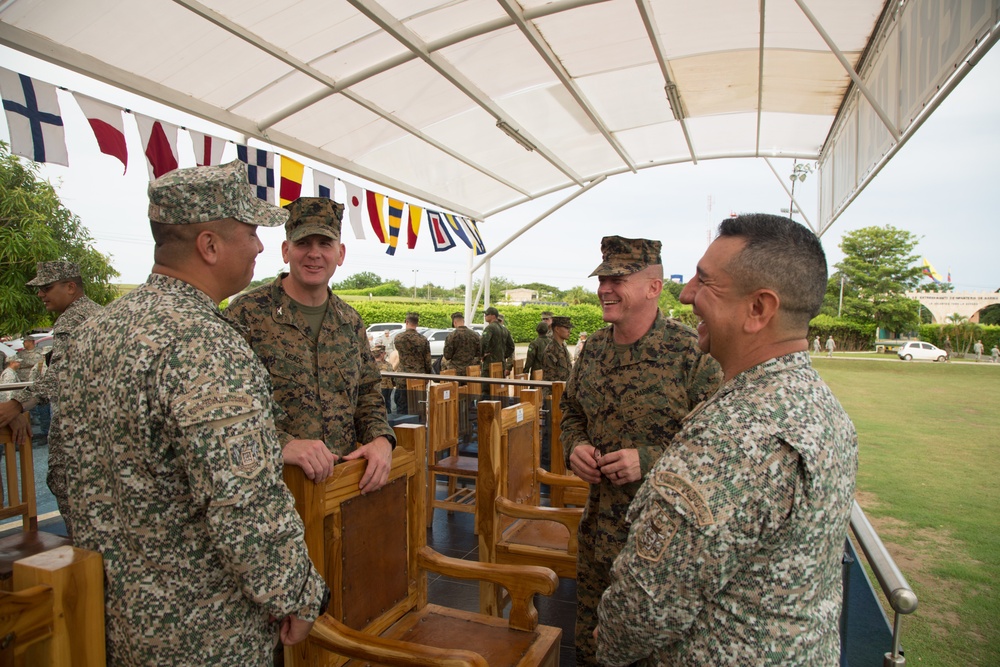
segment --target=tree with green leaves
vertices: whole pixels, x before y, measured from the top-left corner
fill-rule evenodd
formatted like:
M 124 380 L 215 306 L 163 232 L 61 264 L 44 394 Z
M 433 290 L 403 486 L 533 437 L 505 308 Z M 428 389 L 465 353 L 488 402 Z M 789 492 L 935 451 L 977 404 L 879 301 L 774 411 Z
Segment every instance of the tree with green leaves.
M 80 266 L 87 296 L 99 304 L 107 304 L 119 295 L 110 280 L 120 274 L 112 267 L 109 257 L 98 252 L 93 246 L 93 239 L 78 217 L 62 205 L 53 186 L 39 177 L 37 164 L 12 156 L 6 143 L 0 142 L 0 313 L 0 334 L 13 335 L 35 328 L 50 326 L 54 319 L 26 283 L 35 276 L 37 263 L 43 261 L 65 260 L 74 262 Z
M 331 289 L 338 290 L 372 288 L 383 284 L 382 278 L 373 272 L 365 271 L 364 272 L 356 273 L 349 276 L 344 280 L 338 283 L 336 282 L 331 285 Z
M 919 257 L 912 253 L 919 239 L 910 232 L 887 225 L 882 227 L 872 226 L 845 233 L 839 246 L 846 257 L 835 266 L 844 277 L 842 318 L 861 323 L 872 322 L 888 331 L 901 333 L 915 330 L 919 323 L 919 302 L 904 296 L 905 292 L 913 290 L 920 281 L 921 269 L 916 263 Z

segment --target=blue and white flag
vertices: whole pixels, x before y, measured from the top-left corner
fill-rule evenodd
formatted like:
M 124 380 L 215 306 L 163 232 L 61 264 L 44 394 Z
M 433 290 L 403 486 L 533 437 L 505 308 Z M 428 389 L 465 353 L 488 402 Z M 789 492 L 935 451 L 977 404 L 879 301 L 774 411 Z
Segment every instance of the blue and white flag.
M 248 181 L 254 186 L 257 197 L 271 204 L 275 204 L 276 189 L 275 184 L 274 153 L 261 149 L 251 148 L 245 145 L 237 144 L 237 158 L 248 165 Z
M 435 251 L 440 252 L 448 250 L 455 246 L 456 244 L 448 229 L 448 225 L 440 212 L 427 209 L 427 219 Z
M 52 163 L 68 166 L 68 155 L 66 147 L 64 127 L 55 86 L 0 67 L 0 90 L 10 135 L 12 153 L 42 163 Z
M 475 221 L 463 216 L 459 219 L 466 227 L 472 240 L 476 255 L 486 254 L 485 245 L 479 233 L 477 225 Z

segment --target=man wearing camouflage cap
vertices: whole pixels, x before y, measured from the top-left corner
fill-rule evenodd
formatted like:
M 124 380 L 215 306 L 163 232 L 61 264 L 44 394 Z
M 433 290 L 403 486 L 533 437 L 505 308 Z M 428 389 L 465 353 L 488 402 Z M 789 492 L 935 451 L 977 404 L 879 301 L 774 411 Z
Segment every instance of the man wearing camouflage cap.
M 480 338 L 481 350 L 482 376 L 490 377 L 490 365 L 497 362 L 504 363 L 506 356 L 506 333 L 499 321 L 499 312 L 495 307 L 491 306 L 485 310 L 484 318 L 487 325 Z M 488 389 L 489 385 L 483 384 L 484 392 Z
M 840 659 L 841 561 L 853 501 L 857 460 L 857 436 L 851 420 L 810 364 L 807 338 L 809 321 L 820 311 L 827 285 L 826 257 L 817 237 L 805 227 L 779 215 L 753 214 L 726 219 L 679 298 L 699 317 L 698 344 L 721 364 L 727 383 L 690 417 L 650 472 L 629 509 L 630 535 L 613 568 L 612 581 L 599 606 L 598 658 L 607 665 L 704 665 L 728 662 L 750 665 L 837 665 Z
M 569 380 L 572 368 L 572 362 L 566 345 L 566 341 L 572 329 L 571 318 L 562 316 L 552 317 L 552 339 L 543 351 L 542 358 L 543 379 L 552 382 L 558 381 L 565 382 Z
M 363 322 L 358 312 L 330 291 L 329 282 L 344 261 L 347 247 L 340 242 L 343 205 L 322 197 L 302 197 L 287 205 L 286 239 L 282 244 L 282 257 L 290 269 L 271 282 L 235 298 L 225 311 L 226 317 L 238 324 L 270 374 L 274 398 L 285 413 L 276 421 L 284 463 L 300 466 L 308 477 L 317 483 L 329 476 L 336 461 L 366 458 L 369 464 L 359 486 L 366 494 L 382 487 L 388 479 L 394 436 L 388 424 L 381 391 L 381 376 L 370 347 Z
M 419 313 L 411 312 L 406 315 L 405 322 L 405 330 L 396 336 L 394 342 L 399 358 L 397 372 L 433 374 L 433 368 L 429 342 L 424 336 L 416 331 L 419 324 Z M 395 384 L 396 392 L 395 396 L 396 412 L 403 414 L 408 413 L 408 392 L 405 378 L 397 378 Z
M 246 166 L 238 161 L 227 165 L 175 170 L 149 184 L 149 217 L 155 246 L 153 271 L 147 281 L 80 327 L 66 357 L 73 370 L 61 392 L 69 490 L 77 546 L 101 552 L 104 558 L 108 665 L 272 665 L 275 642 L 295 643 L 305 639 L 330 594 L 305 549 L 303 525 L 283 478 L 267 372 L 238 332 L 220 314 L 216 305 L 251 281 L 256 256 L 262 251 L 256 227 L 281 225 L 287 213 L 256 198 L 247 180 Z
M 66 469 L 63 440 L 59 430 L 61 388 L 66 375 L 73 369 L 65 361 L 66 350 L 76 331 L 83 322 L 101 310 L 101 306 L 86 297 L 80 269 L 77 264 L 67 261 L 38 262 L 36 277 L 26 284 L 33 288 L 47 310 L 57 315 L 53 330 L 52 356 L 49 369 L 38 382 L 14 394 L 12 399 L 0 405 L 0 426 L 17 419 L 13 426 L 19 426 L 19 439 L 27 435 L 27 416 L 17 417 L 22 412 L 28 412 L 40 404 L 49 403 L 51 410 L 48 442 L 49 446 L 48 470 L 46 481 L 56 500 L 69 536 L 73 537 L 73 521 L 67 500 Z
M 627 509 L 645 476 L 666 448 L 689 411 L 716 391 L 722 378 L 718 363 L 698 349 L 696 332 L 676 321 L 663 316 L 657 307 L 664 280 L 659 241 L 608 236 L 601 240 L 603 261 L 591 275 L 599 276 L 598 295 L 607 327 L 591 335 L 575 365 L 562 400 L 561 439 L 570 469 L 591 485 L 586 510 L 579 529 L 576 642 L 578 664 L 598 664 L 593 632 L 597 624 L 596 610 L 600 597 L 610 582 L 610 568 L 628 535 Z
M 442 361 L 442 370 L 454 369 L 461 375 L 466 375 L 469 366 L 480 365 L 481 345 L 479 334 L 465 326 L 464 312 L 455 312 L 451 315 L 452 326 L 456 329 L 448 335 L 445 342 Z

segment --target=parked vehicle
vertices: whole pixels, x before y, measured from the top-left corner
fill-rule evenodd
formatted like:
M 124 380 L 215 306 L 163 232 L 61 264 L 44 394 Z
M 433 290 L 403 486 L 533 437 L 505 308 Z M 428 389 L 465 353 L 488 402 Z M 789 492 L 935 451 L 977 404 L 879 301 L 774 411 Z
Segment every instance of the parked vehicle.
M 426 329 L 421 333 L 429 340 L 432 360 L 443 356 L 445 342 L 449 334 L 454 331 L 453 327 L 448 329 Z
M 921 360 L 942 361 L 946 361 L 949 355 L 943 350 L 929 343 L 920 341 L 908 341 L 899 349 L 897 353 L 900 359 L 908 361 L 915 359 Z

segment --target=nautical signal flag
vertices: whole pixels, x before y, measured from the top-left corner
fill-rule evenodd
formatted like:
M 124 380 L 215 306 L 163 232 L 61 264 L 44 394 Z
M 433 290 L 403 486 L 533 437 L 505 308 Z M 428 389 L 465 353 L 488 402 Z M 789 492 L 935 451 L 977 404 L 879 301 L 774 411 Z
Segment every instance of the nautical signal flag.
M 284 206 L 294 201 L 300 197 L 304 171 L 304 165 L 286 156 L 281 156 L 280 182 L 279 193 L 279 205 Z
M 191 137 L 197 166 L 214 166 L 221 165 L 224 150 L 227 142 L 217 137 L 196 131 L 188 130 L 190 137 Z
M 273 204 L 275 200 L 275 186 L 274 153 L 261 149 L 251 148 L 245 145 L 237 144 L 237 155 L 238 159 L 248 164 L 248 180 L 255 189 L 256 197 Z
M 407 246 L 410 250 L 415 248 L 416 243 L 423 211 L 421 207 L 412 204 L 408 205 L 409 215 L 409 219 L 407 227 Z
M 123 174 L 127 169 L 127 162 L 128 156 L 121 109 L 90 97 L 76 92 L 74 98 L 87 120 L 93 132 L 99 148 L 102 153 L 117 158 L 123 165 Z
M 0 90 L 9 130 L 12 153 L 38 162 L 60 164 L 68 167 L 68 155 L 66 147 L 64 127 L 55 86 L 0 67 Z
M 177 126 L 169 123 L 136 113 L 135 116 L 146 158 L 150 181 L 178 168 L 177 147 Z
M 450 234 L 448 225 L 445 221 L 441 213 L 428 209 L 427 212 L 428 223 L 434 247 L 435 252 L 440 252 L 448 250 L 454 247 L 456 243 Z
M 385 196 L 366 189 L 366 208 L 371 225 L 377 237 L 381 243 L 387 243 L 387 237 L 385 221 L 383 211 L 383 204 Z
M 474 250 L 476 255 L 486 254 L 485 245 L 479 232 L 475 221 L 462 216 L 461 220 L 466 225 L 473 243 Z
M 349 221 L 357 239 L 364 240 L 363 221 L 365 198 L 364 189 L 359 186 L 349 183 L 345 181 L 346 195 L 346 206 Z
M 388 242 L 389 246 L 385 252 L 391 256 L 394 255 L 398 242 L 398 238 L 401 225 L 401 220 L 404 210 L 402 201 L 390 197 L 388 200 L 388 217 L 389 227 L 388 225 L 389 237 Z

